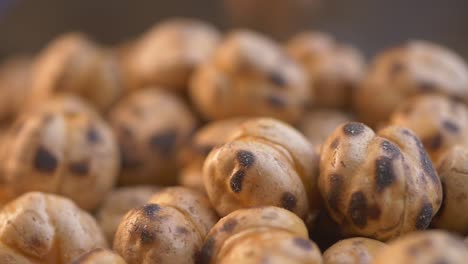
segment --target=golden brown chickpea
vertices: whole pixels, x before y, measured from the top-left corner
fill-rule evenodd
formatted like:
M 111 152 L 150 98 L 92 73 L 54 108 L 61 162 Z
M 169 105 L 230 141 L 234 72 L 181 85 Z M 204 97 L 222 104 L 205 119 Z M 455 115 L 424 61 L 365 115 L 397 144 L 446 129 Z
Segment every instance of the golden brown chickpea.
M 284 209 L 271 206 L 237 210 L 221 219 L 211 230 L 208 235 L 201 250 L 198 263 L 203 264 L 225 264 L 244 263 L 248 264 L 261 263 L 284 264 L 322 264 L 322 257 L 320 251 L 314 243 L 308 239 L 308 233 L 306 227 L 299 217 Z
M 97 220 L 107 239 L 112 244 L 115 233 L 122 219 L 127 212 L 136 207 L 142 206 L 161 188 L 154 186 L 139 186 L 123 187 L 114 189 L 106 196 L 97 212 Z
M 214 147 L 224 144 L 230 133 L 246 120 L 245 118 L 233 118 L 229 119 L 217 121 L 209 123 L 197 131 L 192 138 L 190 146 L 185 154 L 184 161 L 184 166 L 179 179 L 179 183 L 183 186 L 196 189 L 205 192 L 204 184 L 203 183 L 202 170 L 204 161 L 209 153 Z
M 201 21 L 190 19 L 171 19 L 156 25 L 147 32 L 129 48 L 128 55 L 127 64 L 130 83 L 133 88 L 143 88 L 149 86 L 160 86 L 169 89 L 179 91 L 183 90 L 187 88 L 188 80 L 196 67 L 209 59 L 216 47 L 220 38 L 220 34 L 213 26 Z
M 378 252 L 387 245 L 377 240 L 359 237 L 354 238 L 346 239 L 338 242 L 331 247 L 326 250 L 323 255 L 324 264 L 373 264 L 374 259 Z
M 196 121 L 193 115 L 181 99 L 168 92 L 154 88 L 148 88 L 136 92 L 118 102 L 111 111 L 109 119 L 118 139 L 121 151 L 122 169 L 118 182 L 122 185 L 149 184 L 170 185 L 176 184 L 179 165 L 179 156 L 183 146 L 188 142 L 190 135 L 195 128 Z
M 22 56 L 17 56 L 13 57 L 10 57 L 0 64 L 0 121 L 10 123 L 24 107 L 24 102 L 29 94 L 30 85 L 32 60 L 30 58 Z
M 348 234 L 369 237 L 384 241 L 415 230 L 421 230 L 427 228 L 440 206 L 442 199 L 442 187 L 438 176 L 420 140 L 409 130 L 401 127 L 391 126 L 384 128 L 376 134 L 368 127 L 363 124 L 351 122 L 340 126 L 331 134 L 322 147 L 320 165 L 320 175 L 318 183 L 325 204 L 331 216 Z
M 46 102 L 43 106 L 25 113 L 17 122 L 7 136 L 7 143 L 5 147 L 4 163 L 5 167 L 4 183 L 9 189 L 13 195 L 10 199 L 29 191 L 41 191 L 59 194 L 70 198 L 81 207 L 88 210 L 96 208 L 115 184 L 119 168 L 119 156 L 117 142 L 110 128 L 98 114 L 88 105 L 76 97 L 66 96 L 56 98 Z
M 70 200 L 56 195 L 33 192 L 23 195 L 3 207 L 0 213 L 0 263 L 41 264 L 67 264 L 84 253 L 96 248 L 107 248 L 107 244 L 103 234 L 92 216 L 81 210 Z
M 462 103 L 451 100 L 443 95 L 421 95 L 408 100 L 399 107 L 392 115 L 390 120 L 390 124 L 409 128 L 421 139 L 425 148 L 434 162 L 438 160 L 441 154 L 448 150 L 447 149 L 456 144 L 468 146 L 468 108 Z
M 309 88 L 316 99 L 311 103 L 317 107 L 340 108 L 350 108 L 352 101 L 352 96 L 363 76 L 365 65 L 363 56 L 358 50 L 351 46 L 339 43 L 332 37 L 323 33 L 313 32 L 303 32 L 293 37 L 286 45 L 286 49 L 289 54 L 302 65 L 306 72 L 310 76 L 309 83 Z
M 159 192 L 150 199 L 148 204 L 130 211 L 124 218 L 118 228 L 114 242 L 114 250 L 118 253 L 130 264 L 143 264 L 158 263 L 162 264 L 183 263 L 195 263 L 197 254 L 201 248 L 204 239 L 209 230 L 217 222 L 217 217 L 205 195 L 197 191 L 182 187 L 170 187 Z
M 436 93 L 468 102 L 468 67 L 460 56 L 441 46 L 427 42 L 419 41 L 411 41 L 401 46 L 384 51 L 375 58 L 363 83 L 356 91 L 354 105 L 359 118 L 366 124 L 374 126 L 387 120 L 400 103 L 413 96 L 424 93 Z
M 433 222 L 433 227 L 444 229 L 464 236 L 468 235 L 468 217 L 467 213 L 468 209 L 468 147 L 454 146 L 447 151 L 439 160 L 437 169 L 442 183 L 444 198 L 440 209 Z
M 468 258 L 468 251 L 462 239 L 447 232 L 435 230 L 423 231 L 411 233 L 393 241 L 380 251 L 375 258 L 374 264 L 428 264 L 426 263 L 443 264 L 447 263 L 452 264 L 465 264 Z
M 310 94 L 307 83 L 307 77 L 299 65 L 286 55 L 276 43 L 260 34 L 248 31 L 236 31 L 229 34 L 217 49 L 211 60 L 198 68 L 192 77 L 189 90 L 191 98 L 197 109 L 206 119 L 217 120 L 240 116 L 267 116 L 277 118 L 290 123 L 295 123 L 300 119 L 310 101 Z
M 344 123 L 352 121 L 352 117 L 347 113 L 335 110 L 329 110 L 324 109 L 320 110 L 315 110 L 307 112 L 298 124 L 298 128 L 304 135 L 312 144 L 316 149 L 319 153 L 322 144 L 333 131 L 340 125 Z
M 319 194 L 316 183 L 318 167 L 318 156 L 313 147 L 298 131 L 284 123 L 273 119 L 263 118 L 247 120 L 233 131 L 226 144 L 212 150 L 204 163 L 203 174 L 206 191 L 212 203 L 219 215 L 224 216 L 238 209 L 245 208 L 271 205 L 285 208 L 295 213 L 301 218 L 306 219 L 309 212 L 315 213 L 318 207 Z
M 82 255 L 71 263 L 72 264 L 126 264 L 126 263 L 120 256 L 109 250 L 98 248 L 99 249 L 94 249 Z
M 98 46 L 92 42 L 84 35 L 77 33 L 68 33 L 52 41 L 40 54 L 33 66 L 31 94 L 30 99 L 34 104 L 41 104 L 47 98 L 58 93 L 72 93 L 78 95 L 92 103 L 98 109 L 102 111 L 107 110 L 110 106 L 120 95 L 122 91 L 122 84 L 116 58 L 112 53 Z

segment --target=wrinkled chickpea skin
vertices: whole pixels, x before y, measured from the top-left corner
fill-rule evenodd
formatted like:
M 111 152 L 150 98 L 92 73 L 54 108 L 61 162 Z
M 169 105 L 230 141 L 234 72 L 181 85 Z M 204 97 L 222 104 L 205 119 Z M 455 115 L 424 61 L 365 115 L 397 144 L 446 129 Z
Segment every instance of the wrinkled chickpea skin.
M 268 261 L 268 263 L 288 263 L 321 264 L 322 258 L 319 250 L 315 244 L 309 240 L 307 230 L 301 219 L 287 210 L 276 207 L 269 206 L 238 210 L 221 219 L 211 230 L 205 240 L 204 245 L 200 253 L 199 264 L 244 263 L 259 263 L 262 261 Z
M 439 178 L 420 140 L 409 129 L 393 126 L 382 129 L 376 134 L 364 124 L 351 122 L 338 127 L 329 137 L 322 147 L 320 166 L 319 188 L 326 206 L 331 216 L 348 234 L 369 237 L 381 240 L 387 240 L 415 230 L 421 230 L 427 228 L 440 206 L 442 199 L 442 190 Z
M 318 156 L 315 152 L 312 145 L 295 129 L 277 120 L 264 118 L 250 120 L 242 123 L 238 129 L 233 131 L 227 143 L 213 150 L 206 159 L 203 170 L 205 187 L 209 198 L 219 215 L 224 216 L 238 209 L 245 208 L 271 205 L 286 208 L 306 220 L 308 213 L 313 213 L 318 209 L 319 195 L 316 184 Z
M 107 248 L 107 244 L 102 232 L 92 216 L 80 209 L 70 200 L 56 195 L 34 192 L 23 195 L 3 207 L 0 213 L 0 263 L 45 264 L 55 263 L 60 264 L 67 264 L 89 250 L 97 248 Z

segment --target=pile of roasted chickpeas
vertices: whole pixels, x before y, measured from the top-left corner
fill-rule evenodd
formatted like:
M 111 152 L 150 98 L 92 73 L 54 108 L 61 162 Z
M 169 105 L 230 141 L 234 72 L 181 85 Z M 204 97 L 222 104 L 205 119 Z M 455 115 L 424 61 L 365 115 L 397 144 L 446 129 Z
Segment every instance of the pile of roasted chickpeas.
M 425 41 L 412 41 L 384 50 L 368 63 L 357 49 L 322 33 L 304 32 L 281 44 L 257 32 L 239 30 L 223 33 L 205 22 L 188 19 L 171 19 L 156 25 L 144 34 L 117 47 L 103 47 L 80 33 L 68 33 L 53 40 L 34 57 L 13 56 L 1 63 L 0 75 L 0 264 L 123 264 L 255 264 L 455 264 L 468 263 L 468 247 L 462 239 L 468 234 L 468 67 L 461 57 L 446 48 Z

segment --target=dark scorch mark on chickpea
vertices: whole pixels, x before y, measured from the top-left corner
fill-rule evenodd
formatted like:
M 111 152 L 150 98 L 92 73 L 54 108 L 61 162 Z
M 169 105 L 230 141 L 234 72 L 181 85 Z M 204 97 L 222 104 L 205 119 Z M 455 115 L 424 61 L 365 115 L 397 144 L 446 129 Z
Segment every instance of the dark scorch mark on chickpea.
M 91 143 L 95 144 L 100 142 L 101 141 L 101 137 L 99 133 L 96 128 L 92 127 L 88 129 L 87 134 L 87 140 Z
M 268 77 L 269 81 L 273 83 L 275 86 L 276 87 L 282 88 L 286 86 L 287 82 L 280 73 L 276 72 L 273 72 L 268 75 Z
M 304 250 L 308 251 L 312 249 L 312 245 L 310 241 L 300 237 L 297 237 L 293 239 L 293 243 L 298 247 Z
M 230 181 L 230 186 L 233 192 L 238 193 L 242 191 L 242 186 L 243 180 L 245 176 L 245 172 L 244 170 L 240 170 L 236 172 L 235 172 Z
M 177 139 L 177 135 L 175 131 L 166 131 L 166 132 L 158 134 L 151 136 L 149 140 L 149 144 L 151 148 L 154 152 L 161 153 L 165 155 L 168 155 L 173 153 L 175 145 Z
M 58 161 L 57 158 L 44 147 L 40 146 L 37 150 L 35 156 L 34 162 L 34 166 L 38 171 L 46 173 L 50 173 L 54 172 L 58 165 Z
M 400 149 L 394 144 L 389 141 L 385 140 L 384 140 L 381 145 L 385 153 L 389 155 L 392 159 L 397 157 L 401 155 Z
M 284 192 L 281 197 L 281 203 L 282 207 L 290 211 L 293 211 L 296 206 L 297 202 L 297 198 L 292 194 L 288 192 Z
M 447 130 L 452 133 L 456 133 L 459 132 L 460 129 L 457 124 L 449 120 L 445 120 L 442 122 L 442 126 Z
M 254 163 L 255 161 L 255 157 L 253 153 L 249 151 L 243 150 L 241 150 L 237 152 L 237 159 L 239 163 L 242 167 L 247 168 L 251 167 Z
M 89 172 L 89 162 L 87 161 L 83 161 L 79 162 L 76 162 L 69 164 L 69 171 L 76 175 L 81 176 L 87 175 Z
M 365 128 L 363 124 L 354 122 L 350 122 L 343 126 L 343 131 L 345 135 L 354 136 L 356 136 L 364 132 Z
M 368 214 L 367 199 L 363 192 L 359 191 L 352 194 L 348 210 L 348 213 L 352 221 L 356 226 L 361 227 L 361 228 L 366 226 L 367 224 L 367 212 Z
M 416 219 L 416 223 L 415 225 L 418 230 L 422 230 L 426 229 L 429 225 L 432 219 L 433 210 L 432 205 L 432 204 L 427 202 L 425 203 L 424 203 Z
M 230 219 L 226 221 L 223 225 L 221 229 L 221 231 L 228 232 L 228 233 L 233 231 L 235 227 L 236 227 L 238 223 L 236 219 Z
M 442 145 L 442 140 L 443 142 L 442 135 L 439 133 L 437 133 L 431 137 L 424 139 L 424 144 L 428 149 L 435 150 L 439 149 Z
M 287 104 L 283 97 L 278 96 L 274 95 L 271 95 L 267 97 L 267 102 L 272 106 L 276 108 L 284 108 Z
M 339 138 L 335 138 L 330 145 L 331 150 L 332 149 L 336 149 L 338 146 L 340 142 L 340 139 Z
M 152 220 L 154 220 L 157 214 L 161 208 L 160 205 L 156 204 L 147 204 L 142 207 L 142 209 L 146 217 Z
M 328 201 L 330 208 L 336 211 L 340 210 L 339 209 L 339 206 L 340 196 L 342 192 L 344 181 L 342 176 L 337 174 L 333 174 L 329 176 L 330 182 L 330 189 L 328 197 Z
M 377 190 L 378 192 L 382 192 L 385 188 L 389 186 L 395 181 L 396 177 L 393 166 L 393 161 L 390 157 L 382 156 L 375 161 L 375 172 L 376 180 L 375 178 Z

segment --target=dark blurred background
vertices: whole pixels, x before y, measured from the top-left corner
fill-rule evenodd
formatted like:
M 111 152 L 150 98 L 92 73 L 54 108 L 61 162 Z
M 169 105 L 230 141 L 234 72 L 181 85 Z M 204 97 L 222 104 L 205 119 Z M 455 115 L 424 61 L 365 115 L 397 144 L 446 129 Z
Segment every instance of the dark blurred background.
M 300 30 L 307 29 L 319 30 L 332 33 L 340 40 L 352 43 L 364 50 L 369 56 L 386 47 L 391 46 L 408 39 L 424 39 L 439 43 L 453 49 L 468 59 L 468 0 L 353 0 L 189 0 L 185 1 L 179 0 L 141 0 L 137 1 L 125 0 L 100 1 L 94 0 L 0 0 L 0 58 L 12 53 L 21 52 L 36 52 L 55 36 L 66 31 L 76 30 L 88 33 L 94 39 L 106 44 L 114 44 L 137 36 L 153 24 L 165 18 L 176 16 L 187 16 L 206 20 L 225 30 L 234 27 L 250 27 L 267 33 L 281 40 Z

